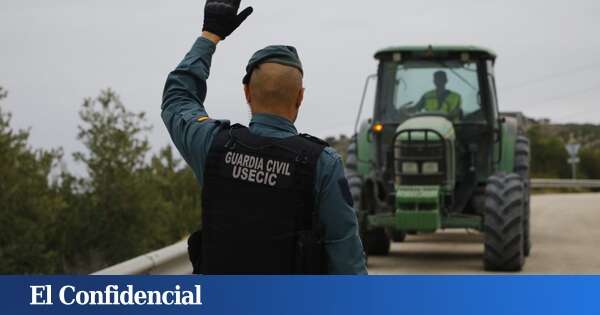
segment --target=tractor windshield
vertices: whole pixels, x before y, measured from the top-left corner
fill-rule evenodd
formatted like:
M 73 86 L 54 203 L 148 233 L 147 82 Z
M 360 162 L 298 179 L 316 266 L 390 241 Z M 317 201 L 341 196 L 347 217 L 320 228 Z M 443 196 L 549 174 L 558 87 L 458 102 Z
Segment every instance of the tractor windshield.
M 471 121 L 484 119 L 481 110 L 480 90 L 476 62 L 469 62 L 465 63 L 457 61 L 440 62 L 436 61 L 408 61 L 401 64 L 396 65 L 392 101 L 382 108 L 382 117 L 384 122 L 397 123 L 413 116 L 420 115 L 436 114 L 443 115 L 455 123 L 467 120 Z

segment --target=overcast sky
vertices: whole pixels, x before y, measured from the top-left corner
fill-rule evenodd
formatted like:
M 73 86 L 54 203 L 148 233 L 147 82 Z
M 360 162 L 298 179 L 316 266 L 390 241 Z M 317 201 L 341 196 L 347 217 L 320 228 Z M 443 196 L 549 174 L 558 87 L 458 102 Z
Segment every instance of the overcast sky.
M 306 99 L 297 125 L 302 130 L 322 137 L 351 132 L 365 77 L 377 69 L 372 54 L 379 48 L 396 45 L 425 44 L 476 44 L 494 49 L 499 55 L 496 72 L 501 108 L 506 111 L 522 111 L 533 117 L 547 117 L 560 122 L 600 122 L 600 14 L 600 0 L 547 1 L 535 0 L 429 0 L 407 1 L 375 0 L 364 1 L 344 0 L 317 1 L 247 0 L 241 6 L 253 5 L 256 11 L 237 32 L 220 45 L 214 58 L 206 106 L 211 116 L 246 123 L 249 115 L 241 91 L 241 79 L 246 62 L 253 52 L 269 44 L 291 44 L 299 49 L 305 68 Z M 134 111 L 146 111 L 154 129 L 149 138 L 155 149 L 170 142 L 160 119 L 161 93 L 166 76 L 182 58 L 201 32 L 204 0 L 0 0 L 0 84 L 10 92 L 4 107 L 13 113 L 13 125 L 20 128 L 32 127 L 32 144 L 37 147 L 63 147 L 67 155 L 81 148 L 76 139 L 79 108 L 84 98 L 96 96 L 101 89 L 111 87 L 120 94 L 126 106 Z

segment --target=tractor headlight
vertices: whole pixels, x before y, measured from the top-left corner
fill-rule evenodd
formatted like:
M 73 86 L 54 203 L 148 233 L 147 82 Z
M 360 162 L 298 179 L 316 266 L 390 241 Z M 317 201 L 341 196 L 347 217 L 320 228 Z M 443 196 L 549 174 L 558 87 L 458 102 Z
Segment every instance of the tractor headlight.
M 422 172 L 427 175 L 439 173 L 439 163 L 437 162 L 424 162 L 422 166 Z
M 417 174 L 419 173 L 418 164 L 415 162 L 403 162 L 402 165 L 402 173 L 407 174 Z

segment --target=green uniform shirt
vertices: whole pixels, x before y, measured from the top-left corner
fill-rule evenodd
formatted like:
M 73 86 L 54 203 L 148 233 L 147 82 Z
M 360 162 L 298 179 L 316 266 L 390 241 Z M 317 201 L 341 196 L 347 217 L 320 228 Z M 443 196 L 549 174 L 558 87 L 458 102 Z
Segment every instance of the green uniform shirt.
M 221 126 L 228 124 L 227 120 L 215 120 L 210 118 L 204 106 L 211 63 L 216 47 L 214 43 L 204 38 L 199 38 L 184 59 L 173 72 L 168 75 L 163 97 L 162 118 L 176 147 L 194 172 L 200 185 L 203 185 L 204 175 L 204 166 L 214 137 Z M 320 220 L 326 229 L 325 244 L 330 263 L 328 271 L 332 274 L 367 274 L 363 248 L 359 237 L 356 212 L 344 196 L 344 186 L 345 176 L 340 156 L 331 148 L 325 148 L 318 161 L 315 188 L 315 207 L 319 210 Z M 293 136 L 298 134 L 294 124 L 287 119 L 274 115 L 259 114 L 252 117 L 249 127 L 251 133 L 265 137 L 282 138 Z

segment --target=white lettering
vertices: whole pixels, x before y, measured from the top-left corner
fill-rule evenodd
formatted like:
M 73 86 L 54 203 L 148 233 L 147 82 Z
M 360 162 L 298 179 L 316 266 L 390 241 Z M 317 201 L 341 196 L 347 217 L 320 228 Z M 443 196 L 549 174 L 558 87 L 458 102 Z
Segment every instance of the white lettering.
M 62 304 L 67 305 L 72 305 L 76 302 L 71 298 L 68 302 L 65 296 L 67 290 L 70 290 L 73 294 L 75 291 L 75 287 L 71 286 L 63 286 L 59 292 L 59 297 Z
M 73 286 L 67 285 L 60 289 L 59 294 L 60 300 L 63 305 L 146 305 L 202 305 L 201 294 L 201 285 L 195 285 L 193 290 L 183 290 L 180 285 L 175 285 L 174 290 L 162 291 L 143 291 L 135 290 L 133 285 L 128 285 L 120 291 L 118 285 L 109 285 L 103 290 L 92 291 L 78 290 Z M 32 291 L 32 301 L 31 305 L 52 305 L 49 299 L 50 295 L 51 286 L 30 286 Z M 42 300 L 45 296 L 46 300 Z
M 142 305 L 146 303 L 146 293 L 143 291 L 136 291 L 134 295 L 134 301 L 136 305 Z
M 275 174 L 271 174 L 269 175 L 268 184 L 273 187 L 277 184 L 276 178 L 277 180 L 277 175 Z
M 90 300 L 89 293 L 85 291 L 80 291 L 76 293 L 75 299 L 78 305 L 85 305 L 89 303 Z
M 240 176 L 241 171 L 241 167 L 237 166 L 234 166 L 232 176 L 234 179 L 238 179 Z
M 275 162 L 276 166 L 276 173 L 281 174 L 282 166 L 283 166 L 281 162 L 277 161 Z
M 31 301 L 30 305 L 52 305 L 52 294 L 51 285 L 46 285 L 44 286 L 30 286 L 30 287 L 32 291 Z M 43 298 L 39 301 L 38 298 Z
M 160 292 L 156 291 L 150 291 L 152 292 L 147 292 L 148 296 L 148 305 L 153 305 L 160 304 Z
M 119 299 L 120 305 L 133 305 L 133 286 L 131 285 L 127 285 L 127 290 L 120 293 Z
M 181 291 L 180 293 L 181 287 L 178 285 L 175 286 L 176 291 L 174 292 L 175 294 L 175 305 L 181 305 Z
M 172 291 L 166 291 L 162 293 L 162 303 L 166 305 L 172 305 L 173 303 L 172 299 L 170 299 L 166 296 L 171 295 L 172 297 L 173 293 Z
M 262 171 L 260 171 L 256 173 L 256 182 L 260 184 L 263 184 L 264 183 L 265 173 Z
M 106 287 L 105 292 L 105 293 L 107 296 L 106 300 L 108 305 L 115 305 L 117 304 L 118 296 L 118 288 L 120 288 L 116 285 L 110 285 Z M 112 301 L 114 302 L 109 302 Z
M 201 305 L 203 304 L 201 298 L 201 285 L 195 285 L 195 296 L 196 300 L 194 304 L 193 302 L 192 305 Z
M 286 162 L 268 159 L 265 161 L 263 158 L 235 152 L 226 152 L 224 160 L 225 164 L 233 166 L 232 174 L 232 178 L 255 183 L 272 186 L 276 186 L 279 175 L 286 176 L 292 176 L 290 168 L 290 163 Z
M 97 304 L 101 305 L 105 305 L 105 303 L 106 303 L 104 299 L 105 295 L 104 292 L 100 291 L 90 291 L 90 300 L 89 304 L 92 305 L 97 305 Z

